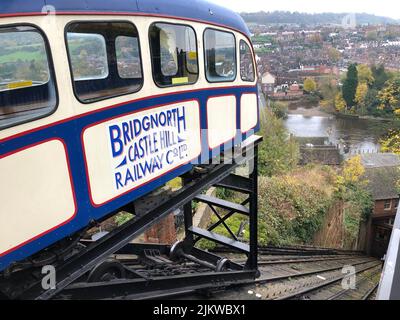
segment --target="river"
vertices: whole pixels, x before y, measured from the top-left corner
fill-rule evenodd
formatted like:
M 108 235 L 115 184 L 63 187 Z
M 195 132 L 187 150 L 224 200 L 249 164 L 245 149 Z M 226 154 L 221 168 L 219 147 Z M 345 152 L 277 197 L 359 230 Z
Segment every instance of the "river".
M 327 137 L 330 143 L 336 145 L 340 144 L 346 146 L 349 150 L 350 155 L 362 153 L 374 153 L 379 152 L 380 148 L 379 141 L 383 135 L 387 132 L 390 127 L 390 123 L 377 120 L 365 119 L 358 119 L 338 118 L 332 115 L 326 114 L 317 110 L 300 108 L 294 110 L 290 110 L 288 117 L 284 122 L 289 132 L 298 137 Z

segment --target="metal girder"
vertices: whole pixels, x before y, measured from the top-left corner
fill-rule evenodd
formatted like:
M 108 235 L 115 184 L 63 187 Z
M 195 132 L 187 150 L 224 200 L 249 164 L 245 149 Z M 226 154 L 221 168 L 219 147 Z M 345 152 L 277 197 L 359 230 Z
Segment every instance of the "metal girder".
M 220 261 L 221 257 L 217 255 L 211 253 L 194 247 L 191 251 L 191 254 L 202 260 L 207 261 L 215 265 Z M 243 266 L 237 263 L 235 263 L 231 261 L 229 261 L 229 266 L 228 264 L 229 269 L 239 271 L 239 270 L 243 270 Z
M 187 231 L 193 234 L 209 240 L 223 245 L 238 251 L 245 253 L 250 253 L 250 250 L 249 245 L 242 242 L 236 241 L 232 239 L 226 237 L 200 228 L 194 227 L 190 227 Z
M 209 227 L 208 230 L 208 231 L 212 231 L 213 230 L 221 224 L 227 220 L 233 215 L 235 214 L 235 211 L 230 211 L 230 212 L 223 216 L 222 219 L 221 219 L 214 224 Z M 250 198 L 249 198 L 245 200 L 240 204 L 244 206 L 250 202 Z
M 158 250 L 161 254 L 165 254 L 167 255 L 170 249 L 170 245 L 156 244 L 151 244 L 133 243 L 129 243 L 121 249 L 114 253 L 117 254 L 135 255 L 139 255 L 141 254 L 146 250 Z
M 249 214 L 249 209 L 243 205 L 238 204 L 206 195 L 199 195 L 195 197 L 195 200 L 198 201 L 205 203 L 209 205 L 214 205 L 221 208 L 234 211 L 234 212 L 243 214 L 248 216 Z
M 150 280 L 137 279 L 127 280 L 117 280 L 108 282 L 94 283 L 76 283 L 64 289 L 62 293 L 58 298 L 79 299 L 148 299 L 177 294 L 181 292 L 188 292 L 207 288 L 208 289 L 233 285 L 247 283 L 254 279 L 255 271 L 232 271 L 230 272 L 215 272 L 192 274 L 154 278 Z
M 252 190 L 249 196 L 250 200 L 249 230 L 250 253 L 248 257 L 247 266 L 249 269 L 258 270 L 258 146 L 254 154 L 254 158 L 253 162 L 254 166 L 253 170 L 250 175 Z
M 243 193 L 250 193 L 252 192 L 251 185 L 251 181 L 248 179 L 239 175 L 231 174 L 223 180 L 215 185 L 215 186 L 225 188 Z

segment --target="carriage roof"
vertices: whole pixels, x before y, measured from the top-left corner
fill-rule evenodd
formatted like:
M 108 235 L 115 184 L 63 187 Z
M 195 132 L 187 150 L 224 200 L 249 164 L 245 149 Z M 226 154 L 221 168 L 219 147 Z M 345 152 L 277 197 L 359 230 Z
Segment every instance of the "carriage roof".
M 0 16 L 37 14 L 42 12 L 46 12 L 45 6 L 52 6 L 46 9 L 54 7 L 55 11 L 61 14 L 71 13 L 72 14 L 82 13 L 87 14 L 134 14 L 173 17 L 205 22 L 211 24 L 225 26 L 229 28 L 237 30 L 249 36 L 249 30 L 240 15 L 230 10 L 203 0 L 114 0 L 20 0 L 1 0 L 0 11 Z

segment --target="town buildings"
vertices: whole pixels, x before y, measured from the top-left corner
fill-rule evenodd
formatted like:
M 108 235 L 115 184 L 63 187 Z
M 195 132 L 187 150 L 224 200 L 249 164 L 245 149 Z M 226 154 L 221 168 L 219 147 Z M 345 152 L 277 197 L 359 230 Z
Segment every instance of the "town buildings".
M 318 80 L 322 78 L 331 78 L 339 82 L 342 73 L 346 72 L 349 64 L 353 63 L 383 65 L 388 69 L 400 71 L 400 25 L 376 26 L 372 25 L 347 27 L 326 25 L 327 26 L 317 26 L 281 25 L 267 25 L 255 25 L 249 26 L 253 35 L 252 41 L 258 57 L 258 67 L 262 76 L 263 90 L 266 95 L 278 94 L 287 96 L 287 90 L 283 90 L 285 86 L 289 87 L 295 83 L 301 87 L 307 76 Z M 274 90 L 272 90 L 272 76 L 274 80 Z

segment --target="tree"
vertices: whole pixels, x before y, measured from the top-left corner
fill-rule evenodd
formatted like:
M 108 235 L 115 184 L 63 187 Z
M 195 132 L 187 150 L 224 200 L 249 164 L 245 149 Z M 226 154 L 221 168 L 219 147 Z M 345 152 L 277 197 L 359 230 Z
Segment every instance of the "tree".
M 329 60 L 335 63 L 339 61 L 341 57 L 341 52 L 339 51 L 335 48 L 332 47 L 328 49 L 328 54 Z
M 355 101 L 360 108 L 365 108 L 365 104 L 368 91 L 368 84 L 363 82 L 358 85 L 355 98 Z
M 317 91 L 316 90 L 317 86 L 316 82 L 312 79 L 310 78 L 306 78 L 304 82 L 304 90 L 309 93 Z
M 271 101 L 270 106 L 270 108 L 274 115 L 279 119 L 283 119 L 287 118 L 288 109 L 288 105 L 282 102 Z
M 372 31 L 368 31 L 366 35 L 367 39 L 367 40 L 372 41 L 376 41 L 378 38 L 378 32 L 374 30 Z
M 381 90 L 384 88 L 385 84 L 389 79 L 389 76 L 386 71 L 384 65 L 379 65 L 378 67 L 374 65 L 375 66 L 372 66 L 371 70 L 373 74 L 374 80 L 375 78 L 374 84 L 374 88 L 378 89 L 376 90 Z
M 362 64 L 361 64 L 357 66 L 358 78 L 359 83 L 365 83 L 369 85 L 370 86 L 374 83 L 375 79 L 374 78 L 373 73 L 370 67 L 366 65 Z
M 335 98 L 335 107 L 338 112 L 342 112 L 345 111 L 346 107 L 346 102 L 345 102 L 341 93 L 338 93 Z
M 332 77 L 325 77 L 319 81 L 318 85 L 318 89 L 321 95 L 323 100 L 320 103 L 321 107 L 329 111 L 334 111 L 335 107 L 335 99 L 338 92 L 338 89 L 337 80 Z
M 351 64 L 348 69 L 347 76 L 347 77 L 344 83 L 342 90 L 343 97 L 346 102 L 348 108 L 354 107 L 355 103 L 355 97 L 358 84 L 358 78 L 357 65 L 355 64 Z
M 381 146 L 381 150 L 382 152 L 393 153 L 400 155 L 400 130 L 390 130 L 386 136 L 380 141 Z
M 385 87 L 378 93 L 378 98 L 380 102 L 379 109 L 383 110 L 392 111 L 397 115 L 400 116 L 400 77 L 395 79 L 394 79 L 387 82 Z
M 357 183 L 364 174 L 365 173 L 365 169 L 363 165 L 362 164 L 361 156 L 356 156 L 354 157 L 349 159 L 345 161 L 343 169 L 343 173 L 342 173 L 345 184 L 349 185 Z
M 288 172 L 297 166 L 299 159 L 299 147 L 295 140 L 290 136 L 281 119 L 279 119 L 273 114 L 271 110 L 265 108 L 260 114 L 261 126 L 261 132 L 264 139 L 260 147 L 259 163 L 260 175 L 271 176 Z

